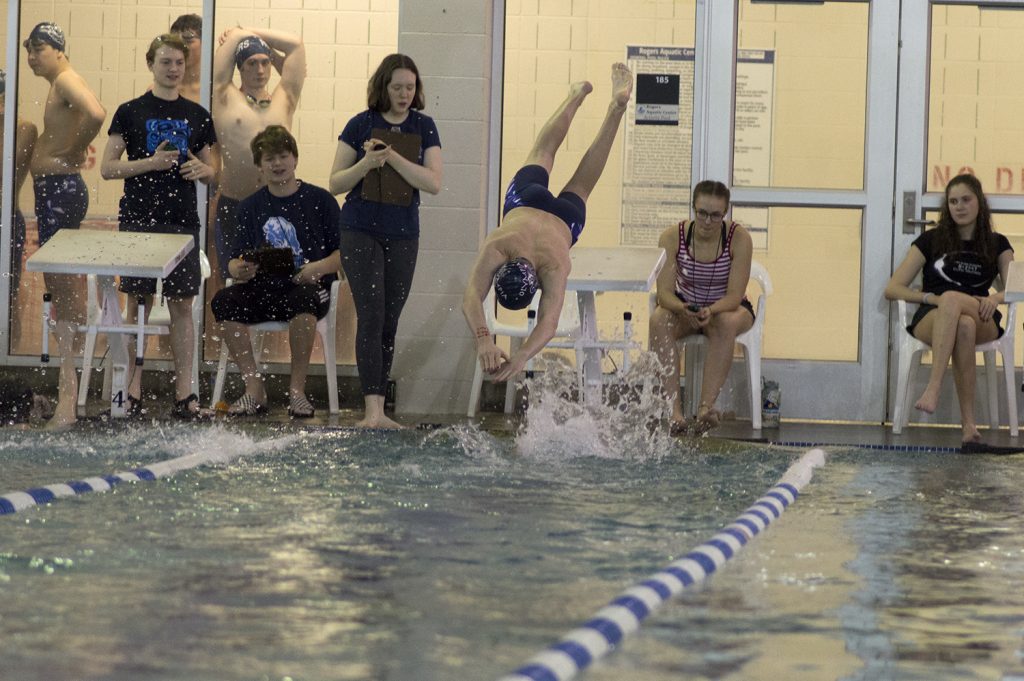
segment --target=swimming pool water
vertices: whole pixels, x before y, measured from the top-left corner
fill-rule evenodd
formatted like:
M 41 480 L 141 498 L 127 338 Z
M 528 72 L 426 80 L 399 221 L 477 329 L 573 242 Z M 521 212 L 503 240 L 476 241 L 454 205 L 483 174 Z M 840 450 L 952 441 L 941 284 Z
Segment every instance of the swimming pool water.
M 707 441 L 695 448 L 679 442 L 655 453 L 589 456 L 587 451 L 524 452 L 511 441 L 463 427 L 431 433 L 358 434 L 353 432 L 178 425 L 55 435 L 13 431 L 0 445 L 0 493 L 121 470 L 205 450 L 228 462 L 0 517 L 0 679 L 207 680 L 447 680 L 499 678 L 585 620 L 611 598 L 711 536 L 774 483 L 800 451 Z M 617 651 L 583 675 L 587 679 L 1000 679 L 1020 672 L 1024 610 L 1024 549 L 1020 492 L 1024 477 L 1013 457 L 993 460 L 934 454 L 898 455 L 850 450 L 836 453 L 785 515 L 698 590 L 666 605 Z

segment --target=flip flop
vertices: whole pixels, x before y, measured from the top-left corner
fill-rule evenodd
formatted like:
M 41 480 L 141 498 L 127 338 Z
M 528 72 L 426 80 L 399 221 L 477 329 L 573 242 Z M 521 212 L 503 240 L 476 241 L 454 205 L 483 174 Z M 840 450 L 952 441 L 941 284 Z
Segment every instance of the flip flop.
M 1006 455 L 1019 454 L 1024 453 L 1024 447 L 1001 446 L 991 445 L 984 442 L 967 441 L 962 442 L 960 454 L 977 454 Z
M 171 415 L 178 419 L 187 420 L 194 420 L 202 418 L 204 415 L 200 409 L 193 411 L 191 407 L 192 402 L 196 403 L 198 408 L 199 397 L 193 393 L 184 398 L 175 401 L 171 411 Z
M 292 418 L 310 418 L 314 416 L 315 410 L 313 406 L 304 395 L 296 397 L 291 397 L 289 402 L 288 415 Z
M 258 403 L 250 394 L 244 394 L 230 406 L 227 412 L 228 416 L 237 417 L 249 417 L 261 415 L 268 411 L 266 404 Z

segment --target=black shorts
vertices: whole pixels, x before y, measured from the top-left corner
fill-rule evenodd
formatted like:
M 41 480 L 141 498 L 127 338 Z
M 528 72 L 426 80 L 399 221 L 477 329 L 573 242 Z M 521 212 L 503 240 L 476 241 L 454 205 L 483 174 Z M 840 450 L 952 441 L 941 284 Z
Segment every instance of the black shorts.
M 751 316 L 753 321 L 756 321 L 756 315 L 754 311 L 753 307 L 750 301 L 745 297 L 740 301 L 740 307 L 748 311 Z M 675 294 L 678 299 L 684 303 L 688 302 L 677 290 Z
M 199 256 L 198 231 L 176 225 L 149 225 L 142 227 L 121 223 L 118 231 L 163 234 L 178 234 L 191 235 L 193 239 L 193 247 L 185 257 L 163 281 L 162 295 L 166 297 L 177 298 L 188 298 L 198 294 L 202 278 Z M 155 295 L 157 279 L 121 276 L 119 290 L 124 293 L 136 295 Z
M 914 336 L 914 330 L 919 322 L 931 311 L 938 307 L 930 304 L 920 304 L 918 308 L 915 312 L 910 323 L 906 328 L 907 332 Z M 998 310 L 994 310 L 992 318 L 996 325 L 997 329 L 997 338 L 1001 337 L 1005 332 L 1001 325 L 1002 313 Z
M 328 313 L 330 292 L 333 277 L 321 281 L 319 285 L 307 284 L 294 284 L 290 279 L 278 277 L 258 277 L 248 282 L 235 284 L 218 291 L 211 302 L 211 309 L 217 322 L 230 321 L 249 325 L 270 321 L 287 322 L 302 314 L 312 314 L 319 320 Z
M 574 193 L 564 191 L 556 197 L 548 190 L 549 174 L 541 165 L 528 165 L 523 167 L 515 174 L 506 192 L 503 209 L 503 216 L 513 209 L 519 207 L 535 208 L 549 213 L 560 219 L 567 225 L 572 237 L 572 244 L 576 243 L 584 228 L 586 216 L 586 206 L 582 198 Z

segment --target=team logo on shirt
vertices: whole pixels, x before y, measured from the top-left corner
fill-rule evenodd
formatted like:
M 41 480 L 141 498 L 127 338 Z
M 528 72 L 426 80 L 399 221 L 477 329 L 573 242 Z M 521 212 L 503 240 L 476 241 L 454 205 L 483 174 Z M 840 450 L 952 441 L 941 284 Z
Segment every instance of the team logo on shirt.
M 942 256 L 933 263 L 934 270 L 939 277 L 945 281 L 960 287 L 975 287 L 982 286 L 986 283 L 986 279 L 983 265 L 974 253 L 967 251 L 962 251 Z
M 264 239 L 274 248 L 290 248 L 293 252 L 294 261 L 296 268 L 300 268 L 305 262 L 302 248 L 297 238 L 296 230 L 293 224 L 283 217 L 275 216 L 267 220 L 263 226 Z
M 184 163 L 187 159 L 189 147 L 188 146 L 191 135 L 191 129 L 188 120 L 166 119 L 148 119 L 145 125 L 147 134 L 146 141 L 147 152 L 152 155 L 163 141 L 169 141 L 174 147 L 178 149 L 180 162 Z

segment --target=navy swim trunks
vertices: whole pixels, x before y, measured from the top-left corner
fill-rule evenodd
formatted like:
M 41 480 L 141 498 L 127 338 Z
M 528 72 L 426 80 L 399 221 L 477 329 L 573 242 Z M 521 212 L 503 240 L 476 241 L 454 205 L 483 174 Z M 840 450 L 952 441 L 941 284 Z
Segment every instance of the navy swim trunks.
M 88 210 L 89 194 L 85 183 L 80 174 L 76 174 L 38 176 L 33 179 L 39 246 L 43 245 L 61 229 L 78 229 Z
M 549 174 L 541 165 L 527 165 L 520 169 L 513 178 L 506 192 L 503 209 L 503 216 L 514 208 L 527 207 L 538 209 L 549 213 L 560 219 L 566 224 L 572 235 L 572 244 L 576 243 L 584 227 L 586 215 L 586 206 L 582 198 L 575 193 L 563 191 L 557 198 L 548 190 Z

